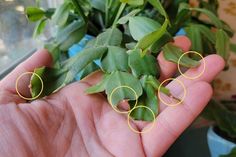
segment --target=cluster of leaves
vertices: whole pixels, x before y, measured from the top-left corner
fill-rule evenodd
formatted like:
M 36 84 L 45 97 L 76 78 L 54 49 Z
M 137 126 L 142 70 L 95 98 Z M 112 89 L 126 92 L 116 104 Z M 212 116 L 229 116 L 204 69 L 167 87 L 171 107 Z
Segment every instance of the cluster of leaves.
M 188 4 L 186 0 L 181 0 L 167 4 L 166 2 L 162 4 L 159 0 L 65 0 L 65 2 L 56 9 L 44 9 L 37 7 L 29 7 L 27 10 L 27 15 L 30 21 L 38 21 L 34 35 L 36 36 L 42 33 L 48 21 L 51 20 L 56 27 L 57 33 L 50 42 L 45 45 L 52 55 L 54 60 L 54 68 L 42 67 L 34 70 L 36 73 L 41 76 L 44 81 L 45 88 L 41 97 L 51 94 L 66 85 L 72 82 L 77 74 L 83 70 L 83 76 L 88 75 L 96 69 L 101 69 L 104 73 L 104 77 L 100 83 L 86 90 L 86 92 L 91 94 L 105 91 L 106 95 L 109 97 L 114 89 L 119 86 L 129 86 L 134 90 L 138 98 L 138 105 L 143 105 L 149 107 L 157 116 L 158 112 L 158 99 L 156 95 L 157 90 L 160 84 L 158 80 L 160 72 L 156 57 L 161 50 L 163 50 L 165 58 L 170 61 L 176 63 L 183 52 L 179 47 L 173 45 L 173 36 L 182 28 L 186 31 L 187 35 L 191 40 L 193 44 L 191 49 L 197 51 L 206 55 L 215 51 L 227 60 L 229 54 L 230 38 L 233 34 L 229 27 L 217 17 L 215 10 L 211 11 L 214 5 L 209 5 L 202 1 L 198 8 L 193 8 Z M 90 41 L 83 50 L 74 57 L 66 60 L 61 60 L 61 55 L 66 52 L 72 45 L 77 43 L 83 38 L 86 33 L 93 34 L 96 38 Z M 136 97 L 129 89 L 121 88 L 113 94 L 112 104 L 117 104 L 122 100 L 127 100 L 132 108 Z M 184 56 L 181 60 L 180 64 L 185 67 L 196 67 L 200 63 L 188 56 Z M 37 95 L 41 89 L 40 84 L 34 76 L 31 82 L 31 88 L 32 96 Z M 144 110 L 132 113 L 133 118 L 147 121 L 152 120 Z M 168 89 L 163 87 L 160 91 L 166 94 L 170 94 Z M 208 19 L 204 21 L 200 17 L 201 14 L 207 15 Z M 94 60 L 101 60 L 101 66 L 95 65 Z

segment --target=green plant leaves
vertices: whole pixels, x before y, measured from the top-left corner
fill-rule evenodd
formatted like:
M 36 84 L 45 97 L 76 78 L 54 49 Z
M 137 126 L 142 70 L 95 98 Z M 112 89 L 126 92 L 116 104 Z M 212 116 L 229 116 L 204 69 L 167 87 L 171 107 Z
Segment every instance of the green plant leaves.
M 163 15 L 167 20 L 168 18 L 168 16 L 160 1 L 158 0 L 148 0 L 148 1 L 153 7 L 159 11 L 161 15 Z
M 135 16 L 135 15 L 141 11 L 141 9 L 135 9 L 133 10 L 128 14 L 124 16 L 117 21 L 117 23 L 122 24 L 126 24 L 129 20 L 130 18 Z
M 140 40 L 147 35 L 153 32 L 161 27 L 161 25 L 157 22 L 149 18 L 140 16 L 137 16 L 129 18 L 129 28 L 131 35 L 134 39 L 138 41 Z
M 166 44 L 163 48 L 163 53 L 166 60 L 173 62 L 177 64 L 179 59 L 183 53 L 184 53 L 182 49 L 176 46 L 171 43 Z M 190 58 L 186 55 L 184 55 L 181 59 L 179 64 L 182 66 L 189 68 L 192 68 L 198 66 L 200 63 L 199 62 L 194 60 Z
M 66 70 L 62 69 L 57 69 L 45 67 L 41 67 L 34 70 L 34 73 L 38 74 L 41 78 L 43 82 L 43 91 L 40 97 L 43 97 L 50 94 L 54 92 L 62 87 L 66 77 Z M 41 81 L 39 79 L 36 75 L 32 75 L 31 82 L 31 93 L 32 97 L 36 97 L 39 94 L 42 87 Z
M 227 133 L 230 137 L 235 138 L 236 138 L 236 113 L 234 110 L 230 110 L 226 108 L 225 104 L 220 103 L 220 102 L 213 99 L 209 102 L 209 103 L 204 110 L 202 114 L 202 116 L 208 119 L 215 121 L 216 125 L 223 131 Z
M 106 93 L 108 97 L 109 98 L 112 93 L 113 92 L 113 95 L 111 96 L 111 100 L 110 100 L 113 105 L 116 105 L 121 101 L 126 99 L 131 100 L 136 100 L 136 95 L 135 95 L 136 92 L 137 96 L 137 97 L 141 96 L 143 91 L 142 88 L 140 81 L 132 75 L 126 72 L 124 72 L 116 71 L 110 75 L 110 78 L 107 84 L 109 85 L 106 88 Z M 135 92 L 135 94 L 132 90 L 128 88 L 119 88 L 117 87 L 122 87 L 120 86 L 127 86 L 133 89 Z M 114 92 L 115 89 L 118 88 L 118 89 Z
M 143 75 L 150 75 L 157 76 L 157 75 L 159 71 L 156 58 L 153 56 L 149 54 L 144 55 L 146 56 L 141 56 L 141 50 L 136 49 L 136 50 L 131 51 L 129 55 L 129 65 L 131 69 L 133 75 L 137 77 L 139 77 Z
M 147 49 L 149 47 L 162 37 L 166 32 L 168 24 L 169 24 L 169 20 L 168 22 L 167 18 L 163 24 L 160 29 L 158 29 L 155 31 L 149 34 L 144 37 L 137 43 L 136 48 L 139 48 L 143 50 Z
M 107 29 L 107 30 L 99 35 L 98 36 L 95 43 L 95 46 L 120 46 L 120 45 L 122 41 L 122 34 L 119 29 L 118 29 L 114 27 L 114 28 Z
M 105 72 L 110 73 L 114 71 L 128 71 L 128 54 L 127 54 L 125 49 L 119 47 L 111 46 L 110 46 L 109 45 L 107 54 L 102 58 L 101 63 L 102 68 Z
M 226 32 L 221 29 L 219 29 L 218 31 L 217 29 L 216 36 L 216 43 L 215 47 L 217 51 L 217 55 L 218 54 L 224 58 L 226 60 L 227 60 L 230 54 L 229 47 L 230 49 L 230 39 Z
M 35 22 L 41 19 L 45 16 L 45 11 L 37 7 L 27 7 L 26 10 L 26 14 L 29 20 L 33 22 Z
M 98 84 L 93 86 L 86 89 L 86 93 L 89 94 L 93 94 L 97 93 L 102 92 L 106 89 L 108 81 L 109 81 L 110 77 L 110 75 L 105 74 L 103 77 L 103 78 L 99 84 L 98 82 Z
M 64 3 L 57 8 L 53 16 L 52 17 L 52 22 L 57 25 L 60 26 L 60 27 L 65 25 L 69 16 L 70 10 L 72 7 L 71 1 L 65 1 Z
M 222 23 L 218 17 L 212 12 L 206 9 L 200 8 L 190 8 L 190 10 L 199 12 L 204 14 L 207 15 L 214 25 L 218 28 L 222 28 L 223 27 Z
M 235 157 L 236 155 L 236 147 L 234 148 L 233 148 L 229 154 L 225 155 L 220 155 L 220 157 Z
M 48 19 L 43 19 L 39 21 L 36 26 L 34 30 L 33 37 L 34 38 L 35 38 L 39 35 L 42 34 L 45 29 L 47 22 L 46 24 L 47 20 Z
M 139 6 L 144 4 L 144 0 L 120 0 L 120 2 L 130 4 L 128 5 Z

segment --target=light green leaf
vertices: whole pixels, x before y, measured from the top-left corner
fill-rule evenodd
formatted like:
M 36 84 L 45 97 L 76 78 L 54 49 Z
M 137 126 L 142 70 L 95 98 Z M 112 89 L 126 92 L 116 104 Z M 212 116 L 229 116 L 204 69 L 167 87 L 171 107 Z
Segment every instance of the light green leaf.
M 130 4 L 128 5 L 139 6 L 144 4 L 144 0 L 120 0 L 120 2 Z
M 216 36 L 216 43 L 215 47 L 217 51 L 217 55 L 218 54 L 224 58 L 226 60 L 227 60 L 230 54 L 230 39 L 226 32 L 221 29 L 219 29 L 218 31 L 217 29 Z
M 67 0 L 69 1 L 66 1 L 58 7 L 52 17 L 52 22 L 57 25 L 60 26 L 60 27 L 65 25 L 69 16 L 70 10 L 72 7 L 71 1 Z
M 94 8 L 100 11 L 105 12 L 106 0 L 90 0 L 90 2 L 93 8 Z
M 140 16 L 136 16 L 134 17 L 130 17 L 129 20 L 129 28 L 131 35 L 134 39 L 138 41 L 142 39 L 145 36 L 153 32 L 161 27 L 161 25 L 157 22 L 149 18 Z
M 139 48 L 143 50 L 147 49 L 149 47 L 162 37 L 166 32 L 169 21 L 167 20 L 165 20 L 164 24 L 160 27 L 162 28 L 159 28 L 155 31 L 145 36 L 137 43 L 136 48 Z
M 149 54 L 146 55 L 142 57 L 141 54 L 141 50 L 135 49 L 137 50 L 132 50 L 129 55 L 129 60 L 128 62 L 134 76 L 139 77 L 143 75 L 150 75 L 157 76 L 157 75 L 159 71 L 157 61 L 155 57 Z
M 104 91 L 110 78 L 110 75 L 106 75 L 106 73 L 103 77 L 103 79 L 97 84 L 93 86 L 86 89 L 86 93 L 89 94 L 93 94 L 97 93 L 102 92 Z
M 163 48 L 163 52 L 165 59 L 172 62 L 177 64 L 179 59 L 183 53 L 182 49 L 176 46 L 171 43 L 166 44 Z M 184 55 L 181 59 L 180 61 L 180 65 L 188 68 L 192 68 L 197 66 L 201 63 L 190 58 L 186 55 Z
M 102 68 L 106 73 L 110 73 L 114 71 L 128 71 L 128 54 L 127 54 L 125 49 L 119 47 L 111 46 L 109 48 L 108 46 L 108 51 L 106 55 L 102 58 L 101 63 Z
M 106 93 L 109 99 L 110 96 L 113 91 L 113 95 L 111 96 L 111 100 L 108 100 L 114 105 L 116 105 L 121 101 L 126 99 L 131 100 L 136 100 L 136 98 L 135 94 L 136 92 L 137 97 L 141 96 L 143 91 L 142 92 L 142 87 L 140 81 L 132 75 L 126 72 L 122 72 L 119 71 L 112 73 L 106 87 Z M 120 87 L 121 86 L 127 86 L 133 89 L 135 92 L 135 93 L 131 90 L 128 88 L 118 88 L 114 93 L 113 90 L 114 90 L 118 87 Z
M 207 26 L 199 24 L 195 25 L 198 27 L 202 35 L 207 39 L 213 44 L 215 44 L 216 40 L 216 37 L 214 32 L 210 30 L 211 29 L 207 27 Z
M 141 11 L 141 9 L 135 9 L 133 10 L 128 14 L 119 19 L 117 23 L 120 24 L 126 24 L 129 20 L 130 18 L 135 16 L 135 15 Z
M 122 41 L 122 34 L 120 30 L 114 27 L 114 28 L 107 29 L 107 30 L 99 35 L 98 36 L 95 43 L 95 46 L 120 46 L 120 45 Z
M 35 38 L 41 34 L 42 34 L 45 29 L 46 25 L 46 23 L 47 19 L 43 19 L 39 21 L 36 26 L 34 30 L 33 37 L 34 38 Z
M 37 21 L 41 19 L 45 16 L 45 11 L 37 7 L 27 7 L 26 10 L 26 15 L 29 20 L 33 22 Z

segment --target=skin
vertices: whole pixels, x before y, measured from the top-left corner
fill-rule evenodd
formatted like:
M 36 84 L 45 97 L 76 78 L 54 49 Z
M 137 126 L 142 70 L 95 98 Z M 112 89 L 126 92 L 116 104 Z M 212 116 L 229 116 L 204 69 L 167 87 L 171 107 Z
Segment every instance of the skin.
M 18 76 L 24 72 L 29 71 L 33 71 L 34 68 L 44 66 L 50 66 L 51 62 L 51 58 L 49 54 L 45 49 L 37 52 L 27 60 L 21 64 L 0 82 L 0 156 L 9 157 L 15 156 L 22 157 L 32 156 L 43 157 L 51 157 L 78 156 L 85 157 L 89 156 L 94 157 L 107 157 L 111 156 L 122 157 L 126 156 L 133 157 L 157 157 L 162 156 L 178 137 L 192 122 L 196 118 L 206 105 L 212 96 L 212 88 L 209 84 L 214 78 L 224 67 L 224 62 L 222 58 L 216 55 L 211 55 L 205 58 L 206 62 L 206 70 L 200 78 L 193 80 L 189 80 L 181 76 L 178 77 L 185 85 L 187 92 L 186 97 L 181 105 L 176 107 L 170 107 L 160 104 L 161 113 L 159 114 L 152 130 L 145 134 L 138 134 L 131 131 L 127 124 L 127 119 L 126 115 L 116 113 L 109 105 L 106 98 L 100 94 L 88 95 L 84 93 L 85 89 L 98 82 L 103 75 L 99 72 L 94 73 L 82 81 L 71 84 L 65 87 L 56 93 L 45 98 L 28 103 L 16 94 L 15 86 L 15 82 Z M 156 59 L 160 63 L 161 73 L 161 80 L 172 77 L 176 71 L 177 67 L 176 65 L 165 60 L 162 53 Z M 179 96 L 183 94 L 183 88 L 178 85 L 176 81 L 172 81 L 167 86 L 174 96 Z M 175 44 L 187 51 L 192 43 L 185 37 L 179 37 L 175 39 Z M 142 130 L 151 125 L 146 123 L 132 123 L 134 129 Z M 195 69 L 189 69 L 185 74 L 189 76 L 198 74 L 201 70 L 203 65 Z M 24 84 L 19 88 L 23 93 L 26 88 Z

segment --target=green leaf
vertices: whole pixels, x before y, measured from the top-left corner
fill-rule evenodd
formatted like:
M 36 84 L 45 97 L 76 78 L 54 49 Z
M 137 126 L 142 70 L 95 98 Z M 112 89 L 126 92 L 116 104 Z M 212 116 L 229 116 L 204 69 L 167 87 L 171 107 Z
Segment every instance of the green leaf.
M 232 43 L 230 45 L 230 49 L 232 52 L 236 53 L 236 44 Z
M 117 23 L 120 24 L 126 24 L 129 20 L 132 16 L 133 17 L 141 11 L 141 9 L 135 9 L 133 10 L 128 14 L 119 19 Z
M 149 54 L 146 55 L 142 57 L 141 54 L 141 50 L 135 49 L 137 50 L 132 50 L 130 54 L 129 55 L 129 60 L 128 62 L 134 76 L 139 77 L 143 75 L 150 75 L 157 76 L 157 75 L 159 71 L 157 61 L 155 57 Z
M 206 107 L 201 115 L 205 118 L 215 122 L 215 123 L 220 129 L 221 130 L 227 133 L 227 135 L 231 137 L 232 138 L 236 138 L 236 113 L 234 110 L 228 109 L 226 108 L 225 104 L 222 103 L 216 100 L 212 99 Z
M 109 100 L 113 105 L 117 105 L 121 100 L 129 99 L 127 100 L 136 100 L 136 98 L 135 94 L 136 93 L 137 97 L 141 96 L 143 91 L 142 92 L 142 87 L 140 81 L 132 75 L 126 72 L 122 72 L 119 71 L 112 73 L 106 87 L 106 93 L 109 99 L 110 96 L 112 92 L 113 92 L 113 95 L 111 96 L 111 100 Z M 131 88 L 135 91 L 135 93 L 132 90 L 128 88 L 118 88 L 119 86 L 127 86 Z M 114 93 L 113 91 L 116 89 L 117 88 L 119 89 L 117 89 Z
M 94 8 L 101 11 L 101 12 L 105 12 L 106 0 L 90 0 L 90 2 L 93 8 Z
M 236 155 L 236 147 L 234 148 L 233 148 L 229 154 L 225 155 L 220 155 L 220 157 L 235 157 Z
M 189 25 L 190 26 L 184 28 L 185 31 L 187 36 L 191 41 L 191 50 L 196 51 L 200 53 L 203 53 L 203 46 L 201 32 L 200 28 L 196 25 L 193 24 Z
M 108 51 L 106 55 L 102 58 L 101 63 L 102 68 L 106 73 L 110 73 L 114 71 L 128 71 L 128 54 L 127 54 L 125 49 L 118 47 L 114 46 L 110 46 L 109 48 L 108 46 Z
M 97 84 L 93 86 L 86 89 L 86 93 L 89 94 L 93 94 L 103 92 L 106 88 L 108 82 L 110 78 L 110 75 L 105 74 L 103 77 L 103 79 Z
M 67 60 L 63 65 L 64 69 L 68 69 L 67 76 L 65 81 L 65 85 L 71 82 L 79 72 L 80 72 L 89 64 L 93 61 L 97 59 L 100 59 L 105 52 L 107 51 L 107 47 L 95 47 L 93 48 L 89 48 L 85 49 L 81 52 L 79 53 L 74 57 Z
M 130 17 L 129 20 L 129 28 L 131 35 L 134 39 L 138 41 L 140 40 L 147 35 L 153 32 L 161 27 L 161 25 L 157 22 L 149 18 L 140 16 L 136 16 L 134 17 Z
M 130 4 L 128 5 L 139 6 L 144 4 L 144 0 L 120 0 L 120 2 Z
M 114 27 L 114 28 L 107 29 L 106 31 L 98 35 L 97 40 L 96 38 L 95 46 L 120 46 L 120 45 L 122 41 L 122 34 L 120 30 Z
M 66 70 L 62 69 L 57 69 L 45 67 L 41 67 L 34 70 L 34 73 L 38 74 L 41 78 L 43 81 L 43 91 L 40 97 L 43 97 L 52 93 L 61 88 L 65 79 L 66 75 Z M 40 92 L 42 87 L 41 81 L 39 79 L 36 75 L 32 75 L 31 82 L 31 93 L 32 97 L 33 97 L 37 96 Z
M 77 20 L 75 21 L 74 21 L 70 24 L 66 26 L 66 27 L 62 29 L 58 32 L 55 40 L 58 45 L 60 45 L 60 49 L 65 51 L 74 44 L 80 41 L 81 39 L 85 34 L 86 30 L 86 26 L 82 20 Z
M 147 49 L 149 47 L 162 37 L 166 32 L 167 27 L 169 22 L 168 20 L 165 20 L 164 24 L 160 27 L 162 28 L 159 28 L 155 31 L 143 37 L 137 44 L 136 48 L 139 48 L 143 50 Z
M 201 33 L 204 37 L 208 39 L 208 41 L 209 41 L 213 44 L 217 43 L 216 42 L 216 37 L 214 32 L 210 30 L 211 29 L 206 26 L 201 24 L 197 24 L 196 26 L 198 27 Z
M 45 11 L 39 8 L 35 7 L 27 7 L 26 10 L 26 15 L 30 21 L 35 22 L 41 19 L 45 16 Z
M 33 37 L 34 38 L 35 38 L 44 32 L 46 25 L 46 23 L 47 19 L 43 19 L 39 21 L 36 26 L 34 30 Z
M 52 22 L 57 25 L 61 27 L 65 25 L 69 16 L 70 10 L 72 7 L 71 1 L 65 1 L 64 3 L 57 8 L 53 16 L 52 17 Z
M 145 106 L 150 108 L 153 112 L 155 116 L 156 117 L 158 113 L 159 103 L 158 104 L 158 99 L 157 97 L 155 88 L 148 82 L 150 82 L 148 79 L 149 76 L 145 75 L 140 81 L 144 90 L 144 92 L 142 96 L 139 99 L 137 106 Z M 153 121 L 154 119 L 152 114 L 148 109 L 140 107 L 141 108 L 138 108 L 133 111 L 132 110 L 131 116 L 136 120 Z
M 223 26 L 223 25 L 219 18 L 212 12 L 206 9 L 202 8 L 190 8 L 190 10 L 199 12 L 204 14 L 207 15 L 214 25 L 218 28 L 222 28 Z
M 230 49 L 229 51 L 230 45 L 230 39 L 226 32 L 221 29 L 219 29 L 218 31 L 217 29 L 216 36 L 216 43 L 215 47 L 217 51 L 217 55 L 218 54 L 224 58 L 226 60 L 227 60 L 230 54 Z
M 168 19 L 168 15 L 162 5 L 160 1 L 158 0 L 148 0 L 148 1 L 156 10 L 160 12 L 161 16 L 162 15 L 167 19 Z
M 183 53 L 182 49 L 176 46 L 171 43 L 166 44 L 163 48 L 163 52 L 165 59 L 172 62 L 177 64 L 179 59 L 184 52 Z M 180 63 L 180 65 L 188 68 L 192 68 L 197 66 L 201 63 L 190 58 L 186 55 L 185 55 L 181 58 Z
M 100 68 L 96 63 L 92 62 L 93 63 L 88 64 L 85 68 L 81 75 L 81 78 L 79 79 L 82 79 L 89 75 L 90 74 L 100 69 Z
M 163 46 L 169 42 L 172 42 L 173 40 L 173 38 L 170 33 L 166 32 L 168 33 L 166 33 L 158 40 L 152 45 L 150 49 L 153 54 L 156 54 L 160 52 Z

